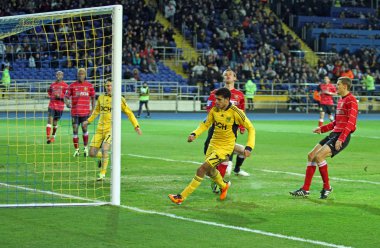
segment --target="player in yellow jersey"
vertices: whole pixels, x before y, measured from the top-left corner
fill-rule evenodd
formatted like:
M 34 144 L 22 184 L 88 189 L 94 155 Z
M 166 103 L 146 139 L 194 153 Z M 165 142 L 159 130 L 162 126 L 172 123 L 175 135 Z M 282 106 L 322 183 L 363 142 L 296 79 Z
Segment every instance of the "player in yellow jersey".
M 234 149 L 239 125 L 243 125 L 248 131 L 248 140 L 244 150 L 244 156 L 249 157 L 255 144 L 255 130 L 252 124 L 243 111 L 230 103 L 231 93 L 227 88 L 220 88 L 215 92 L 216 100 L 215 107 L 212 108 L 209 113 L 206 120 L 200 124 L 198 128 L 191 133 L 188 137 L 188 142 L 192 142 L 213 125 L 215 126 L 214 132 L 207 150 L 204 163 L 198 168 L 195 176 L 189 185 L 183 190 L 181 194 L 168 194 L 169 197 L 172 202 L 179 205 L 200 185 L 205 175 L 209 176 L 221 189 L 220 200 L 224 200 L 227 195 L 227 191 L 232 183 L 228 182 L 224 182 L 220 173 L 215 167 L 220 163 L 224 161 L 228 161 L 230 155 L 233 153 Z
M 109 159 L 109 152 L 112 139 L 111 135 L 112 133 L 111 127 L 112 127 L 111 120 L 112 122 L 112 81 L 109 79 L 107 79 L 105 84 L 106 94 L 100 95 L 97 101 L 94 111 L 84 124 L 91 124 L 100 114 L 100 117 L 96 131 L 96 132 L 91 141 L 90 146 L 89 156 L 99 158 L 98 165 L 100 169 L 97 180 L 99 181 L 104 179 L 105 177 Z M 125 99 L 122 96 L 121 101 L 121 109 L 128 117 L 138 135 L 142 134 L 139 124 L 130 108 L 128 106 Z

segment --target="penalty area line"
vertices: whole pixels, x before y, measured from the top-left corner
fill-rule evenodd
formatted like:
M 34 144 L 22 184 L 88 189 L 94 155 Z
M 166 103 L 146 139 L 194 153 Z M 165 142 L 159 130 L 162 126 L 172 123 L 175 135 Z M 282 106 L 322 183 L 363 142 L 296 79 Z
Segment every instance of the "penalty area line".
M 348 248 L 349 246 L 340 245 L 329 243 L 322 241 L 313 240 L 279 234 L 264 231 L 237 226 L 229 225 L 208 221 L 201 220 L 197 219 L 188 218 L 172 214 L 160 212 L 148 210 L 144 210 L 139 208 L 123 205 L 120 206 L 120 207 L 131 210 L 137 212 L 148 214 L 158 215 L 175 219 L 196 223 L 204 224 L 206 225 L 241 231 L 267 236 L 284 239 L 301 242 L 313 244 L 327 247 L 344 248 Z
M 178 162 L 185 163 L 198 164 L 202 164 L 202 163 L 194 161 L 184 160 L 177 160 L 159 157 L 155 157 L 142 155 L 134 154 L 121 154 L 125 156 L 136 157 L 146 159 L 152 159 L 165 161 L 170 162 Z M 330 177 L 331 180 L 346 182 L 361 183 L 369 184 L 380 185 L 380 182 L 371 181 L 365 180 L 361 180 L 347 179 L 334 177 Z M 254 167 L 254 170 L 270 173 L 283 174 L 291 175 L 295 176 L 304 177 L 304 174 L 296 173 L 292 172 L 280 171 L 271 170 L 263 169 L 255 169 Z

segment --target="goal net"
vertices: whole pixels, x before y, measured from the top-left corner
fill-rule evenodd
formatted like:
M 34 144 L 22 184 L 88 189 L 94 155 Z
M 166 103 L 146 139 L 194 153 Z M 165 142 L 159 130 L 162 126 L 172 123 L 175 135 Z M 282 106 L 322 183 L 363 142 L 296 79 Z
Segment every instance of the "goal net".
M 32 206 L 98 205 L 110 203 L 120 205 L 120 131 L 121 73 L 122 63 L 121 59 L 122 35 L 122 5 L 110 6 L 15 16 L 0 18 L 0 39 L 3 52 L 0 57 L 2 65 L 1 72 L 3 79 L 0 96 L 0 207 Z M 106 179 L 97 181 L 98 167 L 97 159 L 83 156 L 82 131 L 80 127 L 78 133 L 81 155 L 74 158 L 73 133 L 70 111 L 66 106 L 57 126 L 54 142 L 48 144 L 46 132 L 49 100 L 47 90 L 56 79 L 56 71 L 64 72 L 63 80 L 69 85 L 77 80 L 78 68 L 84 68 L 87 73 L 87 81 L 93 84 L 97 96 L 104 91 L 103 84 L 106 78 L 111 78 L 113 82 L 113 95 L 112 110 L 113 114 L 112 129 L 113 141 L 110 158 L 110 164 Z M 96 129 L 97 121 L 88 126 L 89 144 Z M 11 79 L 9 84 L 3 82 L 9 70 Z

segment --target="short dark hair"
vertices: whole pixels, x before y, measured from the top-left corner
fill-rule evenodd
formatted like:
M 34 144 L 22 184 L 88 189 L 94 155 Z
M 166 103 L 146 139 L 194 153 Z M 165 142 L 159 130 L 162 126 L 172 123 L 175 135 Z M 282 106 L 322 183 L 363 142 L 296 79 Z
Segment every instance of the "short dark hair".
M 348 77 L 339 77 L 337 81 L 337 82 L 340 81 L 341 81 L 341 83 L 347 86 L 347 90 L 350 90 L 352 85 L 352 80 Z
M 230 90 L 224 87 L 219 89 L 215 92 L 216 97 L 217 96 L 221 96 L 226 99 L 229 98 L 227 99 L 231 99 L 231 94 Z

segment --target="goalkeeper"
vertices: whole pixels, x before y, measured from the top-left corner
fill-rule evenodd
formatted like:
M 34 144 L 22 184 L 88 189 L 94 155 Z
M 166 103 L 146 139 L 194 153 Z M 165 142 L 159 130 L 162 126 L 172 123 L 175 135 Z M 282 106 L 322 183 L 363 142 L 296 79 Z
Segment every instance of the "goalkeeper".
M 99 158 L 98 162 L 98 166 L 100 169 L 97 179 L 99 181 L 104 180 L 108 165 L 109 161 L 109 152 L 112 139 L 111 135 L 112 131 L 111 129 L 112 125 L 111 123 L 112 119 L 112 81 L 109 79 L 107 79 L 105 85 L 106 94 L 100 95 L 98 99 L 94 110 L 90 117 L 85 121 L 85 125 L 91 124 L 96 118 L 100 113 L 100 117 L 96 131 L 90 143 L 90 147 L 89 156 Z M 142 134 L 139 124 L 135 117 L 133 113 L 127 104 L 125 99 L 122 96 L 121 101 L 121 109 L 128 117 L 138 135 Z

